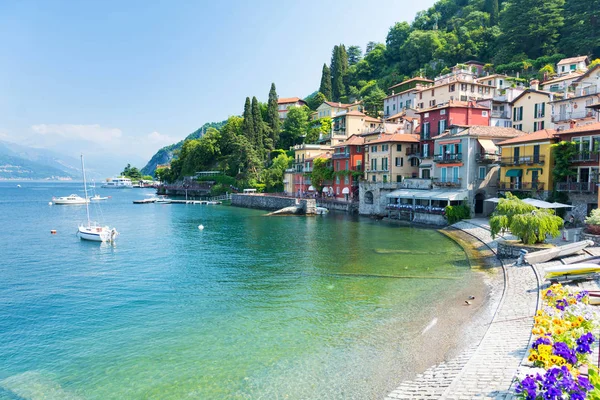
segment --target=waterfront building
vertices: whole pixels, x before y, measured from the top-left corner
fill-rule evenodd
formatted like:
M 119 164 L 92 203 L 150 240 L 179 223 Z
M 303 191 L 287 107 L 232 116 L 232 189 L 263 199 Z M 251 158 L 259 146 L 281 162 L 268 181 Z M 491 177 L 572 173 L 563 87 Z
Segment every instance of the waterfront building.
M 503 74 L 493 74 L 491 75 L 483 76 L 475 80 L 478 82 L 489 86 L 493 86 L 496 90 L 496 96 L 504 90 L 511 88 L 518 88 L 525 89 L 525 84 L 522 79 L 521 79 Z
M 434 151 L 434 141 L 436 137 L 445 132 L 450 125 L 465 126 L 481 125 L 488 126 L 490 123 L 490 110 L 489 105 L 481 104 L 474 101 L 465 102 L 463 101 L 452 100 L 434 107 L 418 111 L 420 118 L 420 151 L 421 163 L 419 177 L 425 179 L 431 178 L 432 174 Z
M 399 133 L 395 134 L 382 134 L 376 139 L 365 143 L 365 180 L 372 183 L 380 182 L 384 184 L 389 183 L 400 183 L 406 178 L 414 178 L 418 177 L 419 163 L 419 138 L 417 135 Z
M 293 147 L 294 152 L 293 175 L 293 194 L 302 194 L 307 191 L 310 186 L 310 177 L 304 173 L 309 166 L 308 159 L 314 159 L 315 156 L 329 152 L 331 152 L 331 147 L 327 145 L 311 144 L 300 144 Z
M 570 141 L 575 143 L 577 147 L 577 152 L 571 159 L 572 169 L 576 171 L 576 176 L 562 182 L 555 182 L 555 191 L 567 193 L 571 202 L 575 207 L 571 212 L 577 219 L 581 220 L 587 216 L 592 210 L 598 207 L 598 181 L 600 145 L 600 122 L 595 123 L 583 126 L 579 126 L 557 132 L 560 141 Z
M 418 113 L 414 110 L 406 110 L 396 114 L 395 114 L 385 119 L 385 124 L 394 124 L 399 125 L 402 130 L 406 133 L 412 134 L 416 133 L 418 127 L 420 123 L 420 119 Z
M 337 113 L 332 122 L 332 132 L 329 134 L 321 134 L 318 141 L 320 143 L 327 143 L 335 146 L 336 145 L 346 140 L 353 135 L 357 135 L 372 131 L 382 127 L 383 121 L 379 119 L 371 117 L 357 110 L 342 110 Z
M 333 146 L 332 162 L 334 173 L 333 190 L 326 193 L 329 197 L 334 197 L 339 200 L 343 200 L 348 201 L 357 198 L 358 184 L 360 176 L 364 169 L 364 150 L 365 138 L 358 135 L 352 135 L 345 141 Z
M 399 83 L 388 88 L 388 92 L 392 93 L 384 99 L 384 118 L 388 118 L 401 112 L 412 108 L 416 108 L 416 104 L 415 100 L 419 91 L 434 83 L 432 80 L 420 77 L 416 77 Z
M 554 163 L 553 154 L 551 146 L 557 142 L 556 131 L 546 129 L 530 133 L 525 133 L 513 138 L 498 143 L 501 153 L 500 163 L 501 167 L 498 192 L 519 192 L 531 197 L 545 199 L 553 189 L 553 181 L 552 170 Z
M 284 120 L 287 116 L 288 110 L 293 107 L 301 107 L 308 104 L 305 101 L 297 97 L 290 98 L 278 98 L 278 111 L 280 120 Z
M 588 106 L 600 103 L 600 64 L 586 72 L 574 81 L 571 89 L 565 97 L 551 102 L 552 110 L 552 119 L 555 129 L 560 130 L 565 130 L 577 126 L 582 126 L 587 124 L 591 124 L 597 121 L 597 112 Z

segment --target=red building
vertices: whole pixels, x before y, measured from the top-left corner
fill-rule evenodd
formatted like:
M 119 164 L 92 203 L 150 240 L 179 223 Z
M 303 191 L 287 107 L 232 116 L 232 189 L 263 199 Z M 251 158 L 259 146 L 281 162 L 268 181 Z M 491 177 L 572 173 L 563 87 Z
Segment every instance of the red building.
M 314 160 L 319 158 L 328 160 L 328 167 L 331 167 L 331 160 L 332 156 L 330 152 L 326 152 L 309 158 L 304 159 L 299 168 L 297 168 L 294 174 L 294 193 L 299 197 L 303 197 L 316 195 L 316 188 L 312 185 L 311 175 L 314 165 Z M 323 184 L 328 187 L 333 183 L 328 181 Z
M 433 145 L 433 139 L 442 133 L 449 127 L 453 125 L 466 126 L 471 126 L 475 125 L 482 126 L 489 126 L 490 122 L 491 114 L 490 108 L 472 101 L 467 102 L 461 101 L 451 101 L 432 108 L 418 111 L 420 118 L 420 128 L 422 155 L 423 158 L 431 158 L 434 152 Z
M 364 147 L 365 141 L 364 137 L 353 135 L 345 141 L 333 147 L 334 151 L 332 157 L 334 174 L 333 189 L 328 195 L 340 200 L 349 201 L 353 199 L 358 199 L 358 177 L 353 176 L 352 172 L 362 172 L 364 163 Z

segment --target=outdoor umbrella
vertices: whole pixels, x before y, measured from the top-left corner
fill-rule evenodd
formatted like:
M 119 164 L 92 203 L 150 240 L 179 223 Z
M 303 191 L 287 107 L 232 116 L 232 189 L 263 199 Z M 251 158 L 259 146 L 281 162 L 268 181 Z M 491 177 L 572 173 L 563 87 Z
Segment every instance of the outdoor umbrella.
M 555 202 L 553 204 L 552 202 L 553 208 L 574 208 L 574 206 L 561 203 Z
M 499 203 L 499 198 L 495 197 L 487 199 L 483 200 L 485 201 L 495 203 Z
M 551 203 L 544 201 L 536 199 L 531 198 L 527 198 L 522 201 L 524 202 L 534 206 L 538 208 L 549 209 L 555 208 L 555 206 Z

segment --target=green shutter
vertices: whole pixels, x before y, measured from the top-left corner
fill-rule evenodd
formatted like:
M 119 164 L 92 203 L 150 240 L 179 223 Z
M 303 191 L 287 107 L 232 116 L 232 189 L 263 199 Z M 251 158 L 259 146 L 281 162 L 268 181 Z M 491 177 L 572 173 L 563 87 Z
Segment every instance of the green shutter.
M 542 117 L 545 117 L 545 103 L 542 103 Z
M 520 109 L 519 117 L 519 121 L 522 121 L 523 119 L 523 106 L 521 106 Z
M 534 107 L 534 118 L 537 118 L 538 112 L 538 104 L 535 104 Z
M 517 122 L 516 121 L 517 110 L 515 106 L 513 109 L 513 122 Z
M 458 153 L 462 153 L 462 143 L 459 143 L 458 146 Z

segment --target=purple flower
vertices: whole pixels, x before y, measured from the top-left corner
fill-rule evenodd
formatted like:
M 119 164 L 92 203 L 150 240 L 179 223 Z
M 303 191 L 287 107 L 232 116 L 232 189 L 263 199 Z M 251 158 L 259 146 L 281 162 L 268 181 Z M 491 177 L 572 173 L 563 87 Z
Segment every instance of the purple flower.
M 564 299 L 557 300 L 556 304 L 556 308 L 562 311 L 568 306 L 568 304 L 567 300 L 563 298 Z
M 588 292 L 584 290 L 584 291 L 579 292 L 576 296 L 576 300 L 579 301 L 581 301 L 584 297 L 588 295 Z
M 537 383 L 531 375 L 528 375 L 527 377 L 517 384 L 515 391 L 517 394 L 526 393 L 526 400 L 535 400 L 537 396 Z
M 553 354 L 561 357 L 571 364 L 576 364 L 577 358 L 574 350 L 570 349 L 566 343 L 562 342 L 556 342 L 553 346 Z M 557 369 L 556 374 L 561 370 Z M 552 368 L 549 372 L 554 370 Z
M 536 350 L 537 350 L 539 345 L 543 344 L 545 345 L 549 345 L 551 344 L 551 340 L 547 337 L 542 336 L 542 337 L 537 338 L 532 345 L 532 348 Z
M 580 387 L 586 391 L 589 391 L 593 389 L 595 387 L 589 382 L 588 378 L 585 377 L 580 375 L 578 379 L 578 384 L 579 382 Z

